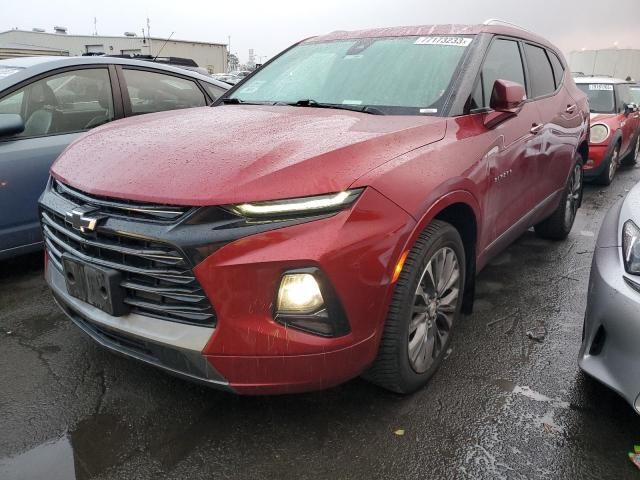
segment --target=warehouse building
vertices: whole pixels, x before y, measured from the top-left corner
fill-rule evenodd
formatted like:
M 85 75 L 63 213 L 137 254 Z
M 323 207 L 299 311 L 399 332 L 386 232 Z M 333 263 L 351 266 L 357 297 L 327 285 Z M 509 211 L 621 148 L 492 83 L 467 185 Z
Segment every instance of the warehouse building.
M 623 79 L 630 77 L 635 80 L 640 80 L 640 50 L 628 49 L 605 49 L 603 50 L 588 50 L 572 52 L 569 57 L 569 63 L 572 71 L 582 73 L 586 75 L 605 75 Z
M 201 67 L 206 69 L 211 73 L 221 73 L 227 70 L 227 51 L 226 44 L 191 41 L 150 37 L 145 38 L 129 32 L 122 36 L 78 35 L 67 34 L 67 29 L 63 27 L 54 27 L 54 33 L 46 32 L 38 28 L 32 31 L 22 30 L 12 30 L 0 32 L 0 59 L 21 56 L 48 55 L 61 55 L 76 56 L 89 54 L 132 55 L 140 54 L 156 56 L 161 52 L 161 56 L 191 58 Z

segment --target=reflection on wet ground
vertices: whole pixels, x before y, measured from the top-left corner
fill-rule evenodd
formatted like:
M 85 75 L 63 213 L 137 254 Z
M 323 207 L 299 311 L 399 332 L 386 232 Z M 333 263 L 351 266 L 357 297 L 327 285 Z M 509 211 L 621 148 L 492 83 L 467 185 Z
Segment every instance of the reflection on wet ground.
M 101 350 L 66 321 L 55 307 L 43 281 L 39 254 L 0 265 L 0 479 L 228 478 L 232 479 L 335 478 L 509 478 L 638 478 L 625 453 L 640 440 L 640 418 L 615 394 L 580 374 L 576 367 L 593 245 L 605 210 L 640 178 L 640 168 L 623 170 L 610 189 L 589 188 L 573 233 L 565 243 L 545 242 L 529 231 L 479 275 L 475 313 L 459 323 L 448 359 L 426 389 L 407 397 L 396 396 L 358 380 L 328 391 L 297 396 L 244 398 L 205 389 Z

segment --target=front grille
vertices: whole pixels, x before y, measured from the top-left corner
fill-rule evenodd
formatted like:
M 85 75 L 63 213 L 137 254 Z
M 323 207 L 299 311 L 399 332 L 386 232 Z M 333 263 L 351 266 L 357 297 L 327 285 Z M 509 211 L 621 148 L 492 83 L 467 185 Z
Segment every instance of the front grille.
M 190 263 L 180 250 L 168 244 L 103 229 L 92 232 L 82 232 L 74 229 L 67 221 L 64 212 L 58 212 L 43 205 L 40 213 L 45 242 L 52 266 L 62 271 L 62 256 L 64 252 L 84 261 L 119 271 L 122 275 L 122 286 L 125 291 L 125 302 L 133 313 L 170 321 L 209 326 L 215 325 L 216 317 L 212 306 L 192 271 Z M 82 194 L 82 200 L 75 196 L 74 206 L 85 206 L 98 207 L 101 215 L 104 211 L 100 199 L 94 203 L 89 196 Z M 120 218 L 125 218 L 125 209 L 120 209 Z M 137 218 L 137 212 L 131 216 Z
M 101 213 L 113 216 L 158 221 L 169 221 L 174 222 L 187 213 L 190 209 L 190 207 L 166 205 L 160 205 L 121 200 L 115 200 L 102 197 L 90 196 L 61 183 L 54 179 L 51 179 L 51 189 L 59 195 L 79 205 L 90 205 L 100 208 Z

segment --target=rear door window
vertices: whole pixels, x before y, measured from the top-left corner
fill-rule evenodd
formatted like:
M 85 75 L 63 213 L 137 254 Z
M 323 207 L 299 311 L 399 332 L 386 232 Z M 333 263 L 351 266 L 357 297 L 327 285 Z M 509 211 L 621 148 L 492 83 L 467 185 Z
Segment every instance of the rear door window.
M 535 98 L 546 96 L 552 94 L 556 89 L 553 70 L 545 49 L 529 44 L 525 44 L 525 52 L 530 80 L 530 86 L 531 90 L 530 97 Z
M 495 81 L 499 79 L 511 81 L 525 86 L 525 79 L 522 59 L 518 43 L 514 40 L 502 39 L 496 39 L 492 43 L 486 57 L 481 72 L 479 83 L 476 87 L 472 96 L 471 109 L 490 107 L 490 101 Z
M 135 115 L 172 110 L 204 106 L 207 104 L 204 94 L 194 81 L 171 75 L 142 70 L 129 69 L 125 68 L 123 72 L 131 104 L 131 113 Z
M 84 131 L 108 122 L 114 119 L 114 107 L 109 73 L 106 68 L 94 68 L 69 71 L 41 79 L 30 84 L 0 100 L 0 113 L 15 113 L 21 115 L 25 124 L 25 131 L 11 138 L 22 137 L 33 137 Z

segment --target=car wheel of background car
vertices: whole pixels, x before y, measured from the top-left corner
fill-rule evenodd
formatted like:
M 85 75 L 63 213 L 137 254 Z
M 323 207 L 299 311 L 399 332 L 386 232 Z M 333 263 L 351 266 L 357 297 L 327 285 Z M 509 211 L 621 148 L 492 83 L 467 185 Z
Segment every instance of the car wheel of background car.
M 636 164 L 638 155 L 640 154 L 640 134 L 639 134 L 637 139 L 636 140 L 635 146 L 631 152 L 623 159 L 622 164 L 625 165 L 632 165 Z
M 452 329 L 460 315 L 466 274 L 464 246 L 457 230 L 448 223 L 436 220 L 422 232 L 408 256 L 396 285 L 389 309 L 379 350 L 376 360 L 364 377 L 373 383 L 398 393 L 410 393 L 424 386 L 440 365 L 451 340 Z
M 536 233 L 543 238 L 554 240 L 563 240 L 567 238 L 573 226 L 577 212 L 582 200 L 583 186 L 583 161 L 581 156 L 577 155 L 576 161 L 571 174 L 568 180 L 563 199 L 560 203 L 558 207 L 550 217 L 535 226 Z
M 607 186 L 611 184 L 614 178 L 616 173 L 619 166 L 620 158 L 620 145 L 621 144 L 617 143 L 610 157 L 607 161 L 606 166 L 601 174 L 597 178 L 596 176 L 595 182 L 598 184 Z

